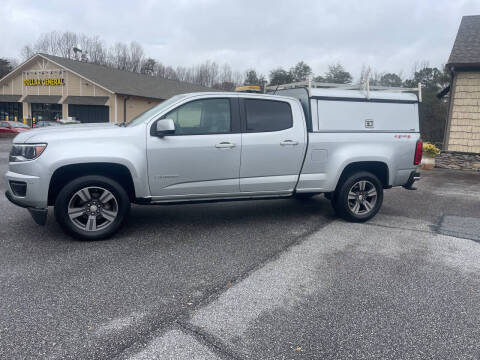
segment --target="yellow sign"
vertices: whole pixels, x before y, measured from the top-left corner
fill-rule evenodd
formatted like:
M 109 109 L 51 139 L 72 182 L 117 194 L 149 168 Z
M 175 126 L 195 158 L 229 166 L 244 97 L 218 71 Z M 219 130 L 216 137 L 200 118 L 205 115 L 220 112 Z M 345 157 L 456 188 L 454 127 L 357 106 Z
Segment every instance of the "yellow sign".
M 24 81 L 24 85 L 27 86 L 61 86 L 65 85 L 64 79 L 62 78 L 46 78 L 44 79 L 25 79 Z
M 245 85 L 247 86 L 242 86 L 235 88 L 235 91 L 238 92 L 244 92 L 257 93 L 261 93 L 261 87 L 256 85 Z

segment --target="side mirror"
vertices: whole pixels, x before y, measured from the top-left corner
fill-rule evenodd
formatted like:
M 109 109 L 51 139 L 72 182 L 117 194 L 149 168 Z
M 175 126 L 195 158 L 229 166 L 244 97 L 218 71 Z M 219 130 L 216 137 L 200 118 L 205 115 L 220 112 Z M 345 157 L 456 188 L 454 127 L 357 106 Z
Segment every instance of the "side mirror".
M 155 130 L 155 133 L 151 135 L 162 137 L 166 135 L 173 134 L 174 134 L 175 130 L 175 125 L 173 120 L 171 119 L 159 119 L 154 126 Z

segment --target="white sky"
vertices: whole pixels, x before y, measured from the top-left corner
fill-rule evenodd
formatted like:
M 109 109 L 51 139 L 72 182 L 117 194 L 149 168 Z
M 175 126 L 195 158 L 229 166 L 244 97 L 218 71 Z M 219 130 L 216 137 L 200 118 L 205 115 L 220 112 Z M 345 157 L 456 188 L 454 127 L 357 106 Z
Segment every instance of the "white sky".
M 230 64 L 234 70 L 243 71 L 251 67 L 268 76 L 269 70 L 281 66 L 287 69 L 302 59 L 311 66 L 315 74 L 324 74 L 329 64 L 339 62 L 357 78 L 363 65 L 369 65 L 377 72 L 392 71 L 410 75 L 415 62 L 428 62 L 433 66 L 440 66 L 447 61 L 462 15 L 480 14 L 480 1 L 468 0 L 357 0 L 320 0 L 314 1 L 290 0 L 187 0 L 89 1 L 39 1 L 1 0 L 2 24 L 0 28 L 0 57 L 20 58 L 20 49 L 34 40 L 41 33 L 56 30 L 98 35 L 110 45 L 118 41 L 127 42 L 136 41 L 142 44 L 147 55 L 169 65 L 192 65 L 207 60 Z

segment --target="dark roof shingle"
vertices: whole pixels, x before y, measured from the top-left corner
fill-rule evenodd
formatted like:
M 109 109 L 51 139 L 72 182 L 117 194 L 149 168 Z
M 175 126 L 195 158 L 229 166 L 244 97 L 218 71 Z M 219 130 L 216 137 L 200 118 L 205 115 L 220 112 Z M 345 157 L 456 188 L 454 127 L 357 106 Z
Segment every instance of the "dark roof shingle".
M 455 65 L 459 66 L 464 65 L 480 65 L 480 15 L 463 16 L 448 62 L 449 65 Z
M 105 66 L 44 54 L 40 55 L 94 82 L 115 93 L 136 96 L 163 99 L 167 99 L 177 94 L 193 92 L 218 91 L 214 89 L 194 84 L 183 82 L 126 71 L 116 69 Z

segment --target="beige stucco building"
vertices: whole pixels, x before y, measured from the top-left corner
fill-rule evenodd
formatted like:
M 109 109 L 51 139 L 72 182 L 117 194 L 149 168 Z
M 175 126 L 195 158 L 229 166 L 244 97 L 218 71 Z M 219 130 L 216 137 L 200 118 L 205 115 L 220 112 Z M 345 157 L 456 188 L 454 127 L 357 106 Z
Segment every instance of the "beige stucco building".
M 213 89 L 192 84 L 115 69 L 104 66 L 43 54 L 36 54 L 16 68 L 0 80 L 0 120 L 19 120 L 35 118 L 37 122 L 43 120 L 51 121 L 71 117 L 83 122 L 121 122 L 128 121 L 143 112 L 174 95 L 182 93 L 204 91 L 212 91 Z
M 446 132 L 445 133 L 445 150 L 459 152 L 480 154 L 480 16 L 463 16 L 456 39 L 447 65 L 452 75 L 452 81 L 450 87 L 450 101 Z
M 447 150 L 454 151 L 476 153 L 480 153 L 480 71 L 457 71 L 453 81 L 450 112 L 449 117 L 449 123 L 447 135 Z

